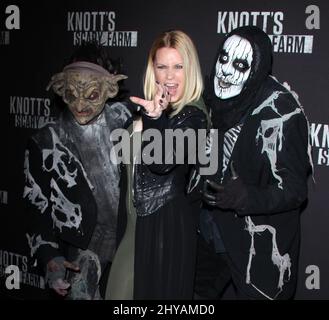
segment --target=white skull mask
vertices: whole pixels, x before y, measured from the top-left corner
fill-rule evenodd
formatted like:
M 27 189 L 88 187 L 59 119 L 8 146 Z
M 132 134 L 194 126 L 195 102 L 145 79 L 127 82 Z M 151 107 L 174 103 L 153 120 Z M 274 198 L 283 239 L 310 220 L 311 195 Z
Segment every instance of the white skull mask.
M 221 99 L 228 99 L 236 96 L 240 94 L 250 74 L 253 57 L 253 50 L 251 44 L 245 39 L 237 35 L 233 35 L 224 42 L 222 53 L 220 52 L 216 65 L 216 73 L 214 79 L 214 88 L 216 96 Z

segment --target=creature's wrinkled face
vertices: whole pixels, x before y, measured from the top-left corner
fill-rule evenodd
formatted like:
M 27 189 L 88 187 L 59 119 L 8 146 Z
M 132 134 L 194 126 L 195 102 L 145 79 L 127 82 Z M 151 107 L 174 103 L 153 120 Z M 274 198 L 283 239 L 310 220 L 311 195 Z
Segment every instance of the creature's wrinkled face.
M 216 73 L 214 79 L 214 88 L 216 96 L 221 99 L 228 99 L 236 96 L 240 94 L 250 74 L 251 68 L 250 68 L 253 58 L 253 50 L 248 40 L 236 35 L 232 35 L 224 43 L 222 52 L 219 55 L 216 65 Z
M 102 112 L 108 97 L 106 91 L 107 89 L 106 84 L 104 79 L 98 75 L 87 73 L 76 72 L 72 71 L 73 72 L 67 72 L 63 95 L 63 99 L 79 124 L 84 125 L 89 123 L 93 120 Z

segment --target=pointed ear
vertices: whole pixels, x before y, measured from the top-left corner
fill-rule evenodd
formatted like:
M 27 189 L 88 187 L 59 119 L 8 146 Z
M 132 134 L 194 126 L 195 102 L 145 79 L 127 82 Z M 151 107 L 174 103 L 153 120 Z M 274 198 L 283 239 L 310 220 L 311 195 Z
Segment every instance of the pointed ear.
M 46 90 L 49 90 L 51 87 L 55 93 L 63 97 L 64 93 L 65 73 L 63 72 L 59 73 L 58 73 L 52 76 L 51 80 L 48 85 L 47 84 Z
M 119 90 L 118 81 L 129 78 L 125 75 L 121 74 L 113 75 L 111 74 L 110 76 L 106 76 L 105 78 L 106 86 L 106 93 L 108 98 L 112 98 L 116 96 Z
M 121 80 L 127 79 L 128 77 L 128 76 L 121 74 L 117 74 L 115 75 L 114 76 L 114 80 L 117 82 Z

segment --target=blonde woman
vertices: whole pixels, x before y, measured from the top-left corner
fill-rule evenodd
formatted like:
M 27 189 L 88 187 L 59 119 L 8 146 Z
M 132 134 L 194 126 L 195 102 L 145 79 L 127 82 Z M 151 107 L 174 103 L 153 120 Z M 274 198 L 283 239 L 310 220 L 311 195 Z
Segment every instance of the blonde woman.
M 120 261 L 115 261 L 116 267 L 112 269 L 108 286 L 108 292 L 112 293 L 112 297 L 119 299 L 129 298 L 129 296 L 116 295 L 117 289 L 123 293 L 122 284 L 128 276 L 132 279 L 126 292 L 131 292 L 134 299 L 192 299 L 196 247 L 197 225 L 199 210 L 199 203 L 190 199 L 185 190 L 192 165 L 187 162 L 191 155 L 197 152 L 196 148 L 191 148 L 191 143 L 185 142 L 178 146 L 174 143 L 172 152 L 165 153 L 167 141 L 164 134 L 165 130 L 181 129 L 182 133 L 192 130 L 197 138 L 198 129 L 207 129 L 207 114 L 202 98 L 203 84 L 200 66 L 195 46 L 187 34 L 179 30 L 163 32 L 156 38 L 150 50 L 144 80 L 144 91 L 145 99 L 131 97 L 132 101 L 141 106 L 143 110 L 140 122 L 143 134 L 149 129 L 157 129 L 161 135 L 162 155 L 157 163 L 146 164 L 142 159 L 141 164 L 134 164 L 134 170 L 130 170 L 133 179 L 126 179 L 126 185 L 121 185 L 122 193 L 133 195 L 130 204 L 123 200 L 120 213 L 128 217 L 133 210 L 136 216 L 134 231 L 128 224 L 131 219 L 127 219 L 127 227 L 121 243 L 125 243 L 127 239 L 131 239 L 131 232 L 135 232 L 134 241 L 130 241 L 131 251 L 124 254 L 118 248 L 117 255 Z M 183 151 L 183 161 L 178 164 L 174 156 Z M 122 270 L 126 263 L 130 264 L 129 275 Z M 142 154 L 146 153 L 148 145 L 143 141 Z M 117 284 L 115 288 L 111 288 L 111 278 Z

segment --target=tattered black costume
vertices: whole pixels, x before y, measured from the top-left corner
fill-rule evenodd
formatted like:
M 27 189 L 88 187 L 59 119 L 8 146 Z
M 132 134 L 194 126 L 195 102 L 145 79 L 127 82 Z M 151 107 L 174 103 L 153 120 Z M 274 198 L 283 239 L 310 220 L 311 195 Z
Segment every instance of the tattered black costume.
M 83 126 L 79 125 L 69 111 L 65 110 L 56 123 L 48 125 L 32 136 L 28 143 L 25 160 L 25 171 L 26 183 L 23 196 L 27 199 L 29 228 L 27 235 L 33 258 L 37 259 L 39 265 L 44 271 L 47 264 L 53 257 L 64 256 L 69 261 L 74 261 L 79 253 L 79 259 L 87 261 L 77 261 L 81 266 L 85 265 L 91 287 L 83 287 L 82 281 L 79 295 L 74 299 L 93 299 L 100 276 L 101 271 L 108 262 L 112 261 L 115 249 L 118 204 L 119 198 L 119 166 L 110 160 L 110 153 L 113 143 L 110 139 L 111 132 L 117 128 L 121 128 L 130 116 L 130 112 L 125 104 L 117 102 L 106 104 L 104 110 L 93 123 Z M 82 269 L 80 274 L 74 276 L 86 277 Z M 81 253 L 86 249 L 90 249 L 85 256 Z M 80 278 L 75 280 L 79 287 Z
M 235 34 L 249 41 L 253 49 L 253 59 L 250 75 L 242 91 L 238 96 L 225 100 L 220 99 L 213 93 L 213 87 L 207 92 L 207 100 L 212 112 L 213 127 L 218 129 L 219 149 L 210 152 L 219 152 L 219 167 L 217 175 L 207 178 L 224 187 L 219 206 L 206 206 L 201 216 L 200 228 L 202 236 L 200 240 L 196 289 L 198 295 L 210 298 L 217 298 L 231 277 L 241 297 L 251 299 L 263 299 L 290 298 L 295 291 L 297 272 L 300 235 L 300 211 L 307 198 L 307 177 L 310 170 L 310 149 L 307 120 L 295 94 L 271 76 L 271 44 L 267 35 L 256 27 L 242 27 L 231 32 L 226 39 Z M 231 163 L 232 162 L 239 179 L 232 179 Z

